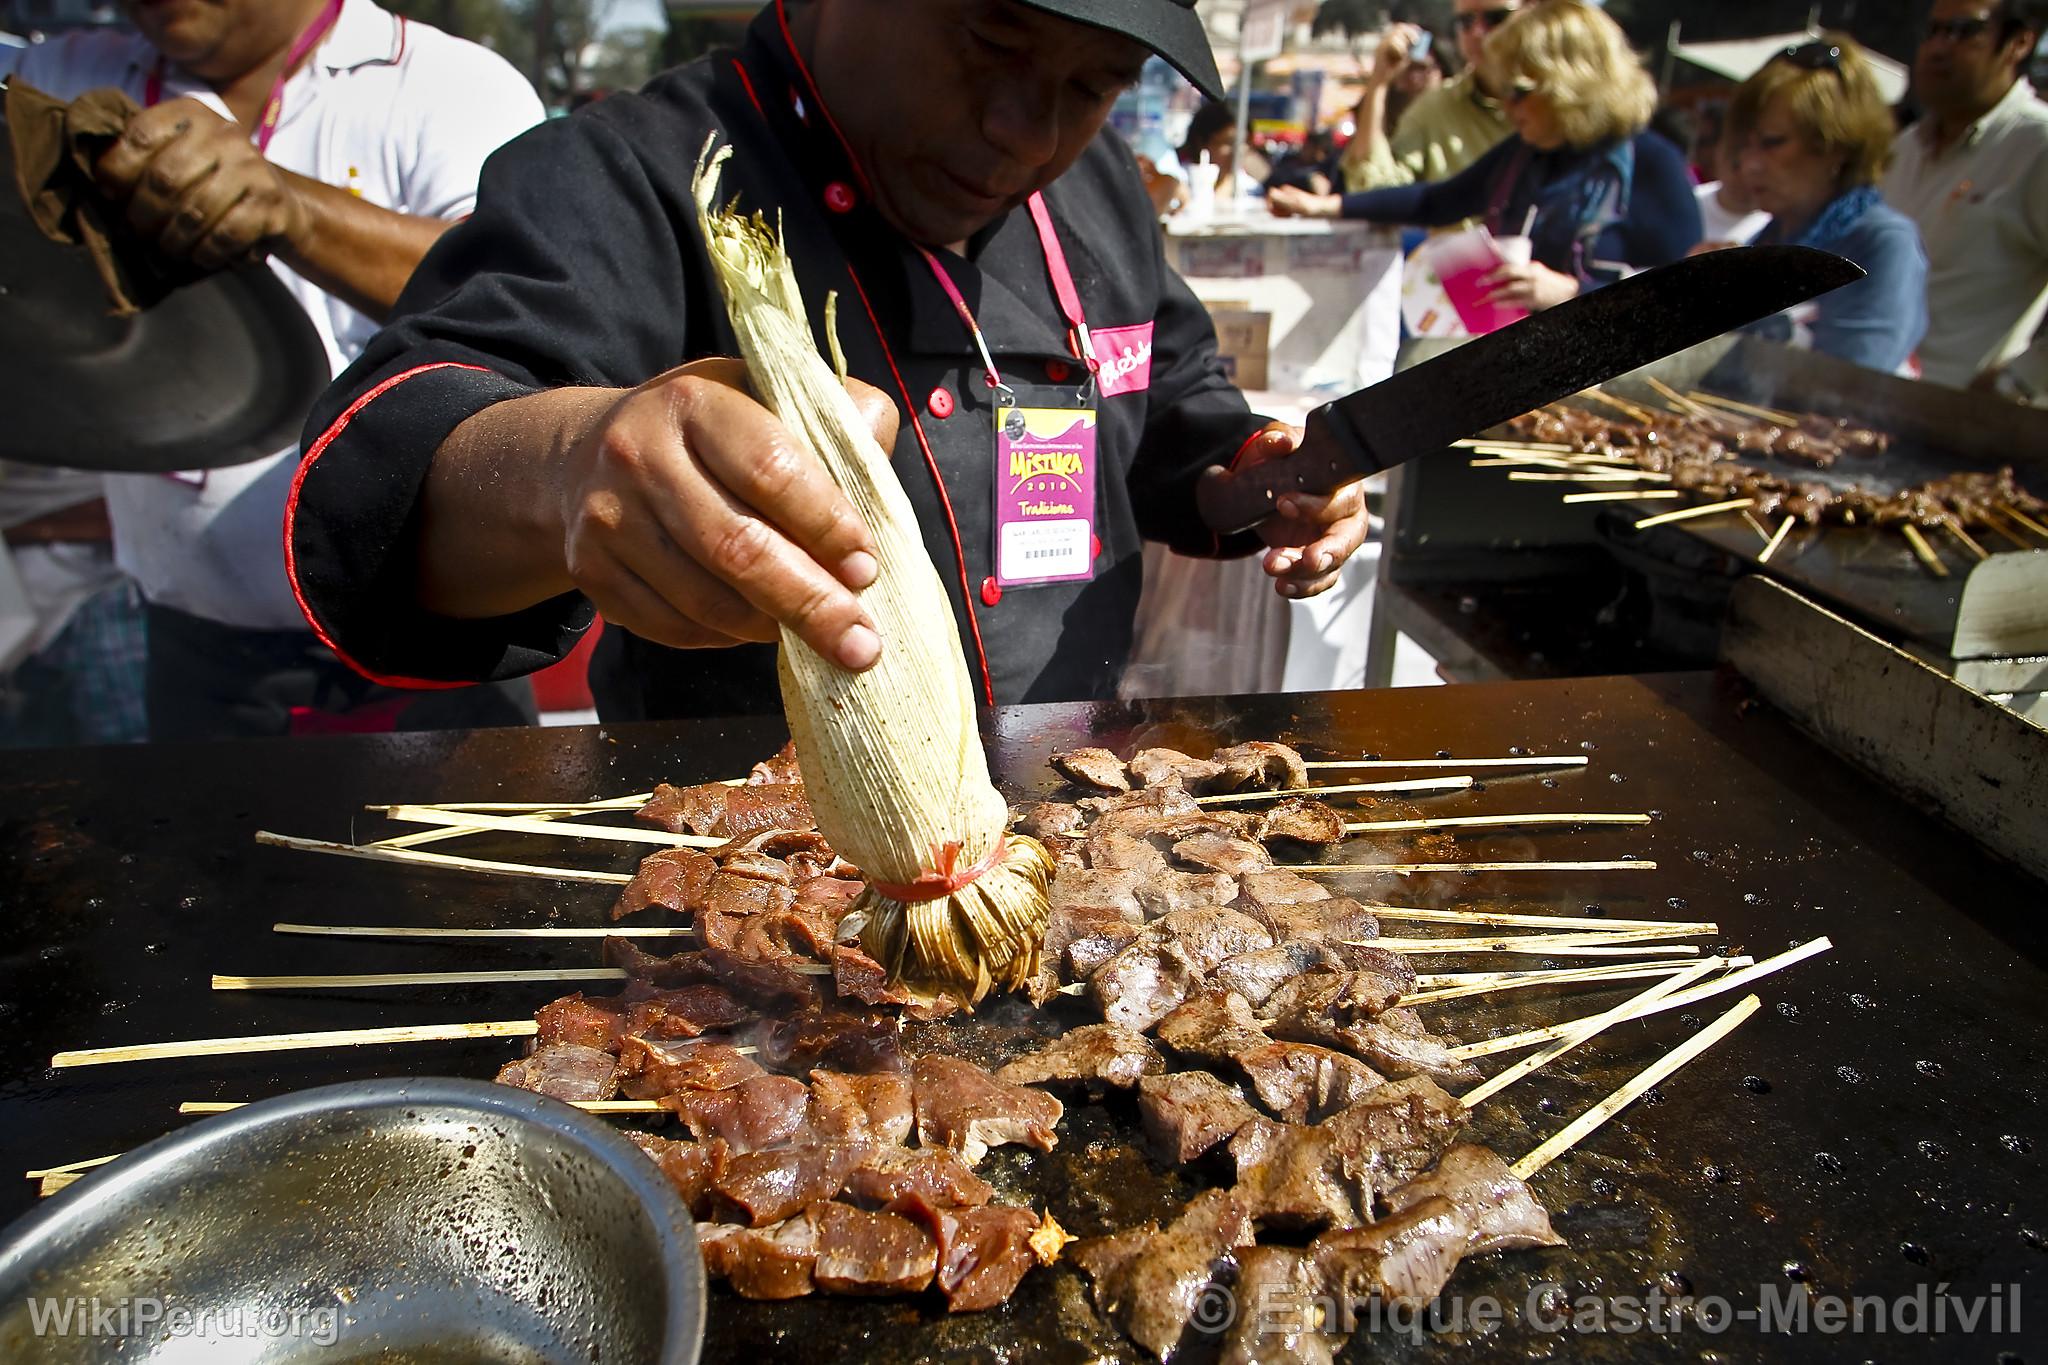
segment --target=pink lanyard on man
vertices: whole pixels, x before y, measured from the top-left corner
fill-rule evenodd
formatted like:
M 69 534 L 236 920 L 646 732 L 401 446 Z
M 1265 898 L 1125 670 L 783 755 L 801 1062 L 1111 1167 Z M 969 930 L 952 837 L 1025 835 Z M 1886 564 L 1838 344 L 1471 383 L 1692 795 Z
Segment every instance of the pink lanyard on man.
M 343 0 L 329 0 L 322 11 L 294 43 L 263 107 L 252 136 L 259 152 L 266 152 L 282 116 L 285 90 L 289 81 L 301 63 L 335 25 L 342 10 Z M 146 107 L 155 107 L 163 97 L 166 60 L 160 55 L 146 78 L 144 103 Z
M 1095 403 L 1099 362 L 1066 258 L 1042 195 L 1032 194 L 1028 203 L 1060 309 L 1070 327 L 1069 348 L 1089 369 L 1079 393 L 1021 400 L 998 370 L 984 334 L 954 280 L 929 250 L 917 247 L 977 347 L 994 400 L 996 454 L 993 466 L 994 540 L 990 555 L 995 572 L 983 584 L 982 601 L 993 608 L 1005 589 L 1092 579 L 1101 544 L 1095 533 L 1097 441 Z

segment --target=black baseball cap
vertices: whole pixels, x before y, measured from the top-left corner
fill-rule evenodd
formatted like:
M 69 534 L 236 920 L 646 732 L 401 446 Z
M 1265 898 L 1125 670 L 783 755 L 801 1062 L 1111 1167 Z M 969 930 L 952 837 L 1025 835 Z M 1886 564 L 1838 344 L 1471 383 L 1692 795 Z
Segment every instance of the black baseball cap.
M 1203 23 L 1195 11 L 1194 0 L 1018 0 L 1029 7 L 1089 25 L 1130 36 L 1166 60 L 1210 99 L 1222 99 L 1224 90 Z

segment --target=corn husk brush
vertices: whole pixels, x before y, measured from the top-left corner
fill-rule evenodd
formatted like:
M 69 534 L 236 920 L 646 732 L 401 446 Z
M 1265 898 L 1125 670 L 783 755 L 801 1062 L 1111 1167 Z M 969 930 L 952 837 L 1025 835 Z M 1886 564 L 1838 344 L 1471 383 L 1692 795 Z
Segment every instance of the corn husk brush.
M 846 388 L 830 301 L 825 319 L 832 364 L 819 354 L 791 262 L 778 233 L 761 217 L 717 206 L 720 176 L 732 149 L 706 146 L 693 185 L 710 257 L 756 395 L 825 466 L 871 530 L 879 573 L 860 597 L 884 645 L 878 664 L 861 674 L 845 670 L 784 629 L 777 655 L 783 704 L 819 829 L 873 883 L 904 888 L 923 876 L 979 866 L 1005 840 L 1006 804 L 991 782 L 975 718 L 972 686 L 949 598 L 927 552 L 909 499 Z M 869 886 L 858 904 L 862 947 L 914 992 L 977 1001 L 992 988 L 1016 989 L 1036 971 L 1048 915 L 1049 854 L 1033 839 L 1011 834 L 995 864 L 968 884 L 929 899 L 900 899 Z

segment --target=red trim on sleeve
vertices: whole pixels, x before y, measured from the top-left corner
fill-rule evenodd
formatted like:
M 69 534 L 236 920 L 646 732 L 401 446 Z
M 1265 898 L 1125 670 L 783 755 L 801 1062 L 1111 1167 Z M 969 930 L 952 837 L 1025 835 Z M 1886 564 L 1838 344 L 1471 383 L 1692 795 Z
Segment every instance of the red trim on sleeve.
M 418 679 L 394 675 L 379 675 L 351 657 L 332 637 L 314 613 L 302 589 L 296 561 L 294 527 L 302 486 L 313 464 L 365 406 L 398 385 L 427 371 L 452 368 L 491 373 L 483 366 L 454 362 L 440 362 L 413 367 L 381 382 L 355 400 L 308 449 L 292 481 L 285 510 L 283 527 L 285 567 L 295 601 L 317 637 L 354 671 L 379 685 L 424 690 L 446 690 L 475 685 L 458 681 Z
M 956 561 L 963 594 L 962 603 L 969 623 L 985 697 L 991 708 L 996 704 L 989 665 L 974 607 L 974 592 L 970 586 L 962 541 L 948 491 L 932 449 L 923 430 L 916 405 L 898 368 L 884 332 L 856 272 L 848 261 L 847 272 L 875 331 L 885 359 L 896 382 L 915 435 L 938 493 L 956 553 Z
M 815 81 L 795 43 L 788 25 L 784 0 L 774 0 L 774 7 L 779 28 L 789 54 L 804 82 L 811 101 L 822 115 L 836 138 L 866 197 L 872 201 L 873 197 L 872 187 L 859 159 L 822 98 Z
M 759 114 L 766 120 L 765 111 L 751 80 L 749 74 L 740 60 L 734 59 L 731 64 L 740 79 L 747 95 Z

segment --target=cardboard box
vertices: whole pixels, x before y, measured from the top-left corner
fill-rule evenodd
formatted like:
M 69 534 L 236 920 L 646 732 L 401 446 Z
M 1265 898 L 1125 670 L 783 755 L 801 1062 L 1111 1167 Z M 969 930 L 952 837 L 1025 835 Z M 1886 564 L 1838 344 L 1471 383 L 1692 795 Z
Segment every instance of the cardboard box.
M 1217 335 L 1218 351 L 1226 373 L 1240 389 L 1262 390 L 1267 387 L 1272 315 L 1266 312 L 1212 305 L 1209 311 Z

